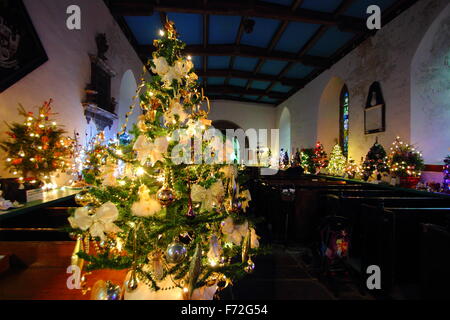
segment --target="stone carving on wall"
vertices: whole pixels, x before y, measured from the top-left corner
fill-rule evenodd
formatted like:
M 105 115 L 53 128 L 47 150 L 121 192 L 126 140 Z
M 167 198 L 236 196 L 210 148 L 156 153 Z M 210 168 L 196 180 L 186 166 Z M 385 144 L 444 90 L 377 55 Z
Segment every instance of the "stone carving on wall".
M 97 55 L 90 54 L 89 56 L 91 61 L 91 81 L 87 86 L 85 90 L 86 95 L 85 100 L 82 104 L 84 108 L 84 112 L 89 125 L 92 120 L 99 131 L 103 131 L 107 126 L 110 130 L 114 122 L 119 117 L 115 114 L 117 103 L 114 97 L 111 97 L 111 79 L 116 76 L 116 72 L 108 65 L 106 56 L 109 46 L 105 34 L 98 34 L 96 38 L 97 50 Z

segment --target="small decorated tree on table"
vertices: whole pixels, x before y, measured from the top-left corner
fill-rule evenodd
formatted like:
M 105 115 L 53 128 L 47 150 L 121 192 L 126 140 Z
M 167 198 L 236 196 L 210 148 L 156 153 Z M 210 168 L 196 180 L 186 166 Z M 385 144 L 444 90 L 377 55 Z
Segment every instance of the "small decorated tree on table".
M 253 256 L 260 252 L 258 238 L 248 209 L 251 196 L 239 167 L 232 162 L 234 150 L 228 143 L 223 144 L 223 135 L 212 135 L 220 141 L 210 138 L 211 121 L 207 119 L 209 106 L 198 85 L 193 63 L 183 52 L 185 44 L 179 40 L 173 22 L 167 22 L 159 40 L 154 41 L 156 50 L 148 64 L 153 74 L 139 86 L 137 94 L 143 112 L 132 132 L 134 136 L 130 144 L 110 144 L 106 148 L 100 144 L 94 148 L 85 173 L 92 185 L 88 192 L 81 194 L 75 198 L 80 206 L 70 218 L 71 230 L 78 237 L 74 264 L 84 259 L 87 271 L 106 269 L 127 270 L 127 275 L 123 284 L 115 285 L 102 281 L 92 288 L 92 299 L 114 299 L 123 294 L 124 299 L 137 300 L 212 299 L 216 293 L 254 269 Z M 226 161 L 212 161 L 221 154 L 226 154 Z M 84 281 L 81 288 L 89 289 Z M 95 250 L 88 250 L 92 244 Z
M 348 178 L 351 179 L 357 179 L 360 177 L 361 171 L 361 166 L 354 160 L 350 158 L 349 158 L 347 163 L 345 171 Z
M 416 186 L 420 179 L 421 172 L 424 168 L 424 161 L 421 153 L 412 146 L 401 141 L 398 136 L 392 145 L 388 160 L 391 174 L 400 178 L 400 186 L 411 188 Z
M 450 193 L 450 155 L 445 158 L 444 160 L 444 167 L 443 171 L 444 175 L 443 184 L 443 188 L 444 192 Z
M 346 166 L 347 160 L 344 156 L 340 147 L 337 143 L 333 148 L 328 165 L 327 170 L 328 174 L 335 176 L 343 176 L 345 173 Z
M 65 132 L 51 117 L 55 114 L 51 112 L 51 107 L 52 99 L 42 105 L 39 109 L 38 113 L 28 112 L 21 105 L 19 109 L 19 113 L 25 120 L 21 123 L 16 123 L 8 124 L 9 130 L 7 133 L 10 139 L 3 141 L 0 145 L 2 149 L 6 152 L 6 166 L 13 175 L 17 177 L 20 183 L 28 183 L 35 187 L 42 183 L 49 183 L 52 174 L 59 170 L 63 172 L 67 169 L 71 168 L 71 160 L 73 148 L 73 140 L 65 136 Z
M 296 151 L 293 156 L 292 159 L 291 163 L 291 167 L 297 167 L 301 166 L 301 153 L 299 149 L 300 148 L 296 148 Z
M 290 163 L 288 151 L 283 149 L 282 148 L 280 152 L 279 165 L 280 169 L 285 169 L 289 168 Z
M 313 159 L 314 153 L 314 149 L 310 148 L 311 149 L 302 149 L 301 154 L 301 165 L 302 167 L 305 171 L 305 173 L 310 174 L 315 173 L 315 165 L 312 159 Z
M 328 166 L 328 159 L 327 154 L 324 150 L 323 145 L 319 142 L 317 142 L 312 159 L 313 162 L 315 167 L 315 173 L 319 175 L 320 171 Z
M 364 160 L 362 164 L 362 176 L 365 181 L 369 180 L 369 179 L 375 172 L 376 176 L 376 180 L 381 180 L 381 174 L 390 170 L 387 163 L 387 154 L 383 146 L 379 144 L 377 139 L 373 146 L 371 147 Z

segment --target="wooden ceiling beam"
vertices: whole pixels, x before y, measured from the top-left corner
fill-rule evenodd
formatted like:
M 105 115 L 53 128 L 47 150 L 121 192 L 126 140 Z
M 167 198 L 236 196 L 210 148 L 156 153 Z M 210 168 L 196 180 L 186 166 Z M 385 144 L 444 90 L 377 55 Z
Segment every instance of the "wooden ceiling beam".
M 319 68 L 327 68 L 329 65 L 329 59 L 321 57 L 305 55 L 299 56 L 295 54 L 287 52 L 275 51 L 268 53 L 265 50 L 258 47 L 244 45 L 236 46 L 233 44 L 219 44 L 217 45 L 208 45 L 206 48 L 202 45 L 190 45 L 186 46 L 185 52 L 192 56 L 234 56 L 249 57 L 270 60 L 277 60 L 298 63 Z M 139 55 L 148 56 L 156 49 L 151 45 L 140 45 L 138 51 Z
M 358 46 L 364 41 L 368 38 L 376 33 L 376 31 L 367 30 L 365 33 L 356 35 L 343 46 L 339 49 L 332 55 L 330 59 L 331 65 L 336 63 Z M 411 6 L 419 0 L 400 0 L 383 12 L 382 17 L 382 25 L 386 24 L 396 17 Z M 319 75 L 321 74 L 322 70 L 313 70 L 304 80 L 305 84 L 310 82 Z M 288 93 L 288 97 L 293 95 L 299 90 L 295 88 Z
M 262 104 L 266 105 L 275 106 L 281 101 L 277 99 L 276 98 L 276 102 L 272 103 L 268 102 L 251 100 L 252 99 L 248 99 L 241 97 L 236 97 L 224 95 L 219 95 L 215 94 L 209 95 L 207 94 L 208 97 L 211 101 L 216 100 L 228 100 L 241 102 L 252 103 Z
M 306 54 L 317 42 L 326 32 L 330 26 L 322 25 L 316 32 L 300 50 L 297 54 L 297 57 L 300 58 L 306 55 Z M 339 17 L 339 15 L 346 11 L 355 0 L 344 0 L 338 8 L 334 11 L 333 16 L 334 18 Z M 294 63 L 290 62 L 292 63 L 287 64 L 279 74 L 278 77 L 281 78 L 291 69 Z M 267 92 L 271 91 L 276 84 L 276 82 L 272 82 L 272 83 L 266 90 Z M 301 87 L 295 88 L 291 90 L 300 89 L 303 85 Z M 318 72 L 315 69 L 312 73 Z M 361 31 L 356 34 L 361 35 Z M 342 25 L 341 28 L 342 30 Z
M 257 47 L 245 45 L 236 46 L 227 44 L 223 45 L 208 45 L 206 49 L 199 45 L 188 45 L 185 50 L 188 53 L 193 56 L 235 56 L 250 57 L 271 60 L 277 60 L 301 63 L 309 66 L 313 66 L 319 68 L 325 68 L 329 66 L 329 60 L 326 58 L 314 56 L 304 55 L 300 57 L 293 53 L 278 51 L 272 51 L 271 53 L 267 53 L 264 49 Z M 143 50 L 148 50 L 149 48 L 144 47 Z
M 278 79 L 278 77 L 269 75 L 261 74 L 256 74 L 252 72 L 248 72 L 229 69 L 209 69 L 205 72 L 201 71 L 197 71 L 198 76 L 203 77 L 214 77 L 235 78 L 260 81 L 266 81 L 270 82 L 274 81 L 278 81 L 285 85 L 290 86 L 300 86 L 305 83 L 303 79 L 298 79 L 284 78 Z
M 211 96 L 211 93 L 228 94 L 250 95 L 253 96 L 265 96 L 276 99 L 283 99 L 287 98 L 285 93 L 277 92 L 265 92 L 264 90 L 252 89 L 247 90 L 243 87 L 231 86 L 210 85 L 207 89 L 207 91 Z
M 235 42 L 235 46 L 239 46 L 244 32 L 244 21 L 248 18 L 244 16 L 241 19 L 240 25 L 239 28 Z M 229 66 L 228 67 L 231 71 L 234 67 L 235 59 L 235 55 L 230 58 Z M 225 85 L 228 85 L 229 79 L 227 76 L 225 80 Z
M 289 24 L 289 21 L 283 21 L 272 38 L 270 42 L 268 47 L 267 52 L 270 53 L 273 51 L 281 37 L 285 31 Z M 301 6 L 304 1 L 305 0 L 295 0 L 291 7 L 291 11 L 294 12 Z M 259 73 L 260 70 L 264 64 L 266 60 L 267 59 L 260 59 L 257 64 L 254 70 L 254 74 Z M 246 86 L 246 89 L 249 89 L 251 87 L 253 80 L 249 80 Z

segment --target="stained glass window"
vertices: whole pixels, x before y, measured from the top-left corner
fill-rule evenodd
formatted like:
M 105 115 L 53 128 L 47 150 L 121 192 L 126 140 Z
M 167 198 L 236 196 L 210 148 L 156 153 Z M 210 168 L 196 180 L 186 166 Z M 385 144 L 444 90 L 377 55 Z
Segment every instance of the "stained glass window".
M 342 148 L 343 153 L 345 157 L 348 157 L 349 134 L 349 94 L 348 90 L 346 86 L 344 86 L 341 92 L 340 101 L 340 144 Z

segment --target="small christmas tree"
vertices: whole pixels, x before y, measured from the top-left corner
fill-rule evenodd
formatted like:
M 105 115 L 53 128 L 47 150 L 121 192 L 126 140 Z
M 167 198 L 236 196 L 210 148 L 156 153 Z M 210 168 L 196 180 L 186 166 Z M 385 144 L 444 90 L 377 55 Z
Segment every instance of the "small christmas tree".
M 450 155 L 445 158 L 444 160 L 444 167 L 443 171 L 444 175 L 443 184 L 443 188 L 444 192 L 450 192 Z
M 328 163 L 327 153 L 324 150 L 323 145 L 319 142 L 318 141 L 314 150 L 314 154 L 312 158 L 315 168 L 315 173 L 318 174 L 322 169 L 327 167 Z
M 305 173 L 310 174 L 315 173 L 315 165 L 312 159 L 313 159 L 314 153 L 314 149 L 310 148 L 311 149 L 302 149 L 301 154 L 301 165 L 302 167 L 305 171 Z
M 342 153 L 341 147 L 337 143 L 333 148 L 327 168 L 328 173 L 329 175 L 338 176 L 343 176 L 345 173 L 346 165 L 347 161 L 343 154 Z
M 101 132 L 91 139 L 88 143 L 83 155 L 83 162 L 82 175 L 84 180 L 90 185 L 94 185 L 96 182 L 96 178 L 100 177 L 101 169 L 106 163 L 108 156 L 108 150 L 105 141 L 105 137 L 103 132 Z
M 413 146 L 406 144 L 397 137 L 390 149 L 391 151 L 389 155 L 388 160 L 389 165 L 391 174 L 392 174 L 398 177 L 420 177 L 421 172 L 424 168 L 424 161 L 420 152 L 416 150 Z
M 291 162 L 291 166 L 293 167 L 297 167 L 301 166 L 301 153 L 299 149 L 300 148 L 296 148 L 296 151 Z
M 350 158 L 349 157 L 345 171 L 349 179 L 358 179 L 361 173 L 361 166 L 356 163 L 356 161 Z
M 281 170 L 282 169 L 286 169 L 288 168 L 290 163 L 289 159 L 289 155 L 288 152 L 283 149 L 281 149 L 280 154 L 280 158 L 279 162 Z
M 36 185 L 40 182 L 50 182 L 51 174 L 59 170 L 63 172 L 67 169 L 71 167 L 71 160 L 73 148 L 73 140 L 63 135 L 66 133 L 51 117 L 55 114 L 51 112 L 51 107 L 52 99 L 42 105 L 39 110 L 37 115 L 32 112 L 28 112 L 20 104 L 19 114 L 24 117 L 24 122 L 8 124 L 9 130 L 7 133 L 11 139 L 1 142 L 0 147 L 7 153 L 6 166 L 12 174 L 19 177 L 19 183 L 29 182 Z
M 365 181 L 367 181 L 375 171 L 380 175 L 379 180 L 381 179 L 381 173 L 390 171 L 387 164 L 387 155 L 385 150 L 382 145 L 378 143 L 378 138 L 370 149 L 366 156 L 364 161 L 362 165 L 362 176 Z

